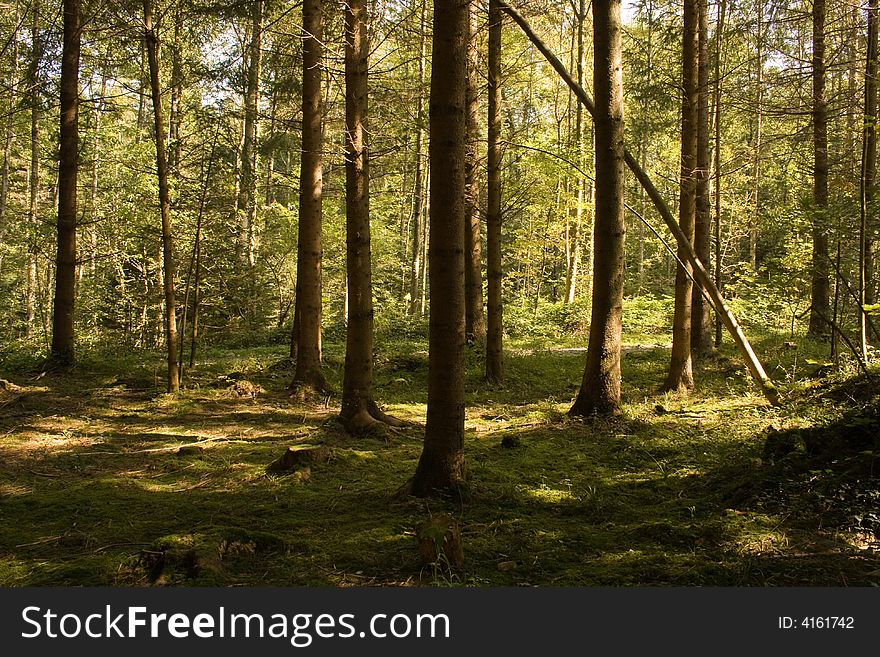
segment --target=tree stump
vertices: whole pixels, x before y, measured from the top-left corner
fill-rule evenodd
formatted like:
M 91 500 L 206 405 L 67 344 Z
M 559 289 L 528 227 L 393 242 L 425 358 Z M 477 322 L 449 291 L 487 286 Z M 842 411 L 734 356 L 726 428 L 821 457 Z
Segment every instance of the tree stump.
M 461 569 L 464 564 L 464 558 L 460 527 L 453 517 L 445 513 L 434 515 L 418 527 L 416 534 L 419 552 L 422 562 L 426 565 L 446 564 L 451 568 Z
M 311 447 L 288 448 L 284 454 L 278 459 L 268 466 L 267 470 L 271 472 L 287 472 L 313 465 L 328 463 L 332 455 L 332 450 L 325 446 L 313 446 Z

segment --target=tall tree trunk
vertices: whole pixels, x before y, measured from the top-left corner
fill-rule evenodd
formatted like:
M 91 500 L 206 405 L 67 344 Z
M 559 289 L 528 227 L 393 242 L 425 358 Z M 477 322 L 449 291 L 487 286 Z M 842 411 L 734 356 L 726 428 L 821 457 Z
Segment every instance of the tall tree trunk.
M 480 11 L 477 0 L 470 0 L 469 19 L 467 101 L 467 128 L 468 132 L 466 162 L 465 241 L 466 333 L 467 339 L 483 344 L 486 338 L 486 327 L 483 303 L 481 224 L 480 213 L 479 122 L 479 60 L 478 15 Z
M 502 289 L 503 275 L 501 245 L 502 234 L 501 181 L 502 148 L 501 141 L 502 118 L 501 113 L 501 62 L 503 15 L 494 0 L 490 0 L 489 11 L 488 56 L 488 155 L 487 206 L 487 311 L 488 326 L 486 348 L 486 378 L 490 384 L 501 385 L 504 379 L 503 356 L 503 308 Z
M 39 29 L 39 4 L 34 2 L 31 29 L 32 54 L 29 73 L 31 113 L 31 156 L 29 178 L 29 206 L 27 236 L 28 257 L 27 264 L 26 314 L 26 335 L 32 337 L 35 327 L 37 290 L 37 236 L 39 220 L 38 215 L 38 204 L 40 184 L 40 132 L 41 104 L 41 87 L 39 77 L 39 66 L 42 55 L 42 46 Z
M 80 0 L 62 0 L 63 26 L 60 91 L 60 104 L 58 200 L 56 278 L 50 363 L 62 367 L 73 365 L 74 359 L 74 321 L 76 254 L 77 196 L 77 181 L 79 158 L 78 114 L 79 100 L 79 69 L 81 34 L 80 19 Z
M 696 175 L 697 153 L 699 35 L 697 0 L 685 0 L 684 5 L 682 61 L 682 120 L 679 225 L 688 243 L 693 245 L 696 210 Z M 679 247 L 678 256 L 682 263 L 676 267 L 672 354 L 669 373 L 664 388 L 668 390 L 688 390 L 694 386 L 691 355 L 692 265 L 687 262 L 683 248 Z
M 878 103 L 877 74 L 878 39 L 877 14 L 878 0 L 869 0 L 867 12 L 867 45 L 865 75 L 863 144 L 861 166 L 861 204 L 859 236 L 859 298 L 860 340 L 862 359 L 867 363 L 868 327 L 868 317 L 863 307 L 869 302 L 867 290 L 870 286 L 870 281 L 868 264 L 872 258 L 869 229 L 874 222 L 876 198 L 877 125 Z
M 722 216 L 721 209 L 722 205 L 721 166 L 721 134 L 722 116 L 721 111 L 722 83 L 721 68 L 722 48 L 727 4 L 726 0 L 719 0 L 718 7 L 718 14 L 715 30 L 714 77 L 714 174 L 715 219 L 714 226 L 715 270 L 715 284 L 718 289 L 722 290 L 721 245 L 721 222 Z M 715 333 L 714 343 L 716 348 L 720 348 L 722 344 L 723 326 L 720 311 L 716 310 Z
M 370 218 L 369 209 L 369 155 L 367 122 L 368 112 L 368 64 L 369 44 L 366 0 L 348 0 L 345 9 L 345 28 L 346 182 L 346 256 L 348 320 L 346 330 L 346 348 L 341 411 L 340 416 L 347 431 L 357 433 L 367 430 L 378 421 L 400 424 L 380 411 L 373 397 L 373 356 L 374 310 L 372 299 Z
M 430 110 L 430 164 L 432 175 L 430 207 L 430 244 L 429 248 L 431 297 L 427 417 L 423 450 L 409 489 L 415 496 L 426 496 L 437 490 L 458 488 L 466 478 L 464 452 L 464 409 L 465 302 L 464 275 L 465 159 L 467 139 L 467 118 L 466 97 L 469 21 L 469 0 L 435 0 Z
M 181 147 L 180 134 L 182 90 L 183 86 L 182 45 L 183 13 L 179 2 L 174 9 L 174 24 L 172 54 L 170 95 L 169 126 L 168 130 L 169 138 L 169 169 L 173 175 L 177 175 L 181 156 Z
M 755 9 L 757 17 L 756 54 L 756 89 L 755 108 L 756 112 L 754 142 L 754 161 L 753 165 L 754 185 L 754 207 L 750 217 L 748 229 L 749 257 L 749 264 L 753 270 L 757 271 L 757 247 L 761 206 L 760 188 L 762 171 L 761 166 L 763 131 L 764 78 L 764 57 L 765 57 L 763 28 L 764 24 L 764 0 L 757 0 Z
M 253 11 L 250 43 L 247 50 L 248 56 L 247 76 L 244 103 L 244 118 L 243 141 L 241 160 L 241 179 L 238 200 L 238 212 L 241 223 L 241 248 L 245 263 L 251 269 L 255 264 L 255 238 L 257 179 L 257 147 L 259 104 L 259 89 L 262 55 L 262 42 L 263 0 L 257 0 L 253 6 Z M 253 295 L 249 294 L 249 309 L 253 303 Z
M 162 232 L 162 259 L 163 287 L 165 307 L 164 316 L 164 328 L 166 340 L 167 362 L 167 389 L 169 393 L 178 393 L 180 384 L 176 321 L 176 309 L 174 279 L 174 267 L 170 200 L 165 133 L 165 124 L 163 115 L 159 61 L 159 38 L 153 27 L 150 0 L 143 0 L 144 21 L 154 119 L 156 155 L 156 166 L 158 182 Z
M 697 0 L 698 6 L 699 45 L 698 60 L 697 182 L 694 248 L 699 258 L 708 269 L 711 265 L 711 208 L 709 183 L 710 179 L 709 100 L 709 92 L 708 4 L 707 0 Z M 704 296 L 705 292 L 701 285 L 695 283 L 693 287 L 692 302 L 691 344 L 694 355 L 704 355 L 712 350 L 712 323 L 709 303 Z
M 593 0 L 594 46 L 594 66 L 596 158 L 596 179 L 603 183 L 596 186 L 596 208 L 594 233 L 595 255 L 593 261 L 593 280 L 603 282 L 593 286 L 590 334 L 587 362 L 580 391 L 569 413 L 573 415 L 586 416 L 594 414 L 611 415 L 620 413 L 621 389 L 621 373 L 620 369 L 623 295 L 624 283 L 624 241 L 625 233 L 624 210 L 625 185 L 624 170 L 624 110 L 621 45 L 621 0 Z
M 830 316 L 829 293 L 828 214 L 828 182 L 827 117 L 825 47 L 825 21 L 826 15 L 825 0 L 813 0 L 812 19 L 813 32 L 812 79 L 813 95 L 812 104 L 814 155 L 814 191 L 813 195 L 814 211 L 812 234 L 813 241 L 811 271 L 811 307 L 808 333 L 812 336 L 826 338 L 829 334 L 828 320 Z
M 566 275 L 566 303 L 571 304 L 575 301 L 581 254 L 581 234 L 583 223 L 585 201 L 586 181 L 584 175 L 578 174 L 578 181 L 575 220 L 574 225 L 569 225 L 570 219 L 567 219 L 567 232 L 566 247 L 569 254 Z M 583 87 L 584 81 L 585 37 L 584 30 L 587 14 L 586 0 L 578 0 L 577 19 L 577 58 L 576 67 L 578 84 Z M 575 146 L 579 167 L 584 168 L 586 158 L 584 144 L 583 107 L 579 102 L 576 106 L 575 137 Z
M 15 113 L 18 95 L 18 71 L 19 41 L 18 34 L 19 12 L 18 0 L 16 0 L 13 10 L 13 24 L 11 56 L 8 81 L 8 109 L 6 115 L 2 169 L 0 173 L 0 247 L 4 244 L 7 227 L 7 217 L 9 193 L 10 171 L 10 164 L 12 156 L 12 149 L 15 136 Z M 2 271 L 3 255 L 3 249 L 0 248 L 0 271 Z
M 303 122 L 299 209 L 297 273 L 297 294 L 295 310 L 295 321 L 298 325 L 297 336 L 296 370 L 292 384 L 304 396 L 327 388 L 322 369 L 321 338 L 322 294 L 321 274 L 322 258 L 322 110 L 323 0 L 303 0 Z
M 420 309 L 419 299 L 421 287 L 422 270 L 425 266 L 422 241 L 424 218 L 423 212 L 424 202 L 423 160 L 424 156 L 424 129 L 425 119 L 423 90 L 425 86 L 426 56 L 426 45 L 427 41 L 426 30 L 426 0 L 421 0 L 420 19 L 417 100 L 417 125 L 415 141 L 414 192 L 413 190 L 411 227 L 412 233 L 412 256 L 411 260 L 408 314 L 415 314 Z

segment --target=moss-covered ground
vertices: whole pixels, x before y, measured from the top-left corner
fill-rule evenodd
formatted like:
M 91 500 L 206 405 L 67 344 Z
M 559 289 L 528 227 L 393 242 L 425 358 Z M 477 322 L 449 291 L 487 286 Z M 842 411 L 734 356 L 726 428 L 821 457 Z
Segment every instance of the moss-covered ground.
M 847 449 L 847 428 L 875 427 L 877 390 L 860 378 L 813 379 L 809 355 L 826 347 L 767 338 L 756 345 L 787 399 L 780 409 L 767 406 L 731 349 L 700 362 L 697 372 L 698 389 L 687 397 L 657 393 L 668 363 L 669 347 L 630 337 L 623 362 L 625 392 L 624 415 L 614 421 L 573 419 L 566 415 L 581 378 L 586 351 L 534 342 L 508 342 L 506 387 L 489 389 L 481 380 L 482 357 L 476 348 L 468 353 L 466 449 L 471 481 L 465 498 L 421 500 L 395 494 L 414 471 L 421 448 L 426 398 L 427 355 L 424 342 L 383 343 L 377 362 L 376 396 L 389 412 L 412 425 L 355 438 L 346 435 L 335 419 L 339 401 L 334 395 L 305 406 L 286 394 L 292 372 L 282 347 L 210 352 L 187 377 L 187 390 L 175 398 L 163 393 L 161 354 L 148 353 L 88 353 L 72 373 L 40 375 L 27 361 L 3 363 L 0 415 L 0 585 L 328 585 L 561 585 L 573 586 L 690 585 L 879 585 L 880 580 L 878 440 Z M 449 512 L 461 525 L 465 557 L 463 570 L 421 564 L 414 531 L 431 513 Z M 266 468 L 289 446 L 321 444 L 333 449 L 330 462 L 312 465 L 308 476 L 271 474 Z M 779 431 L 827 428 L 835 434 L 834 453 L 796 443 L 778 452 L 764 449 L 770 426 Z M 330 342 L 325 358 L 329 380 L 339 390 L 342 365 L 341 345 Z M 518 447 L 501 448 L 503 437 L 518 437 Z

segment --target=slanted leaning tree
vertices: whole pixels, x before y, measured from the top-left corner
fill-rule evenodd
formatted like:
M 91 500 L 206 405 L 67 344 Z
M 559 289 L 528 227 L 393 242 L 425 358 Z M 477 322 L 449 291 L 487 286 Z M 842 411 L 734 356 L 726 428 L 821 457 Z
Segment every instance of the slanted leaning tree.
M 345 9 L 345 64 L 346 148 L 346 254 L 348 313 L 341 419 L 349 432 L 355 433 L 367 430 L 378 421 L 396 425 L 401 423 L 381 412 L 373 397 L 373 343 L 374 309 L 372 299 L 371 243 L 369 204 L 369 154 L 367 137 L 368 93 L 368 60 L 369 46 L 367 16 L 367 0 L 348 0 Z
M 619 413 L 621 394 L 621 373 L 620 369 L 623 295 L 624 287 L 624 243 L 625 233 L 624 210 L 625 183 L 624 136 L 624 110 L 621 44 L 621 0 L 593 0 L 594 38 L 594 83 L 595 101 L 596 179 L 603 182 L 596 186 L 595 206 L 592 311 L 587 362 L 580 391 L 569 413 L 583 416 L 595 414 L 610 415 Z
M 436 491 L 454 489 L 464 482 L 466 474 L 464 454 L 464 398 L 465 306 L 464 267 L 465 185 L 467 52 L 469 28 L 469 0 L 435 0 L 429 121 L 430 140 L 429 155 L 432 178 L 430 193 L 429 274 L 430 282 L 429 361 L 427 418 L 423 450 L 414 476 L 408 485 L 409 492 L 417 496 L 427 496 Z

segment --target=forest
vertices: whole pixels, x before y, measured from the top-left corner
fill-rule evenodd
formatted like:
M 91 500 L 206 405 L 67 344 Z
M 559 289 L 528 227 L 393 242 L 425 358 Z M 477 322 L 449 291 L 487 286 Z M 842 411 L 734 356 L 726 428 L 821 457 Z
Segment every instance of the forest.
M 1 0 L 0 45 L 0 586 L 880 586 L 880 303 L 878 299 L 878 0 L 233 0 Z

